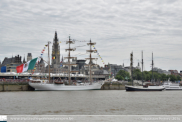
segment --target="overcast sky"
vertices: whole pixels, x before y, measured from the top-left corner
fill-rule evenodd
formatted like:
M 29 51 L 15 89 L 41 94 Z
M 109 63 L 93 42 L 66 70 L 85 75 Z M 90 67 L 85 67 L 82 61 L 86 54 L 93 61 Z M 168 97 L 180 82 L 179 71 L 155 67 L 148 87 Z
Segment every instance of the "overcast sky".
M 152 51 L 154 54 L 154 65 L 165 70 L 174 69 L 179 71 L 182 70 L 182 4 L 182 0 L 93 0 L 89 1 L 83 0 L 0 0 L 0 40 L 1 44 L 0 49 L 0 60 L 3 61 L 5 57 L 11 57 L 16 55 L 27 56 L 27 53 L 32 53 L 33 58 L 40 56 L 42 50 L 47 41 L 53 41 L 55 31 L 56 29 L 60 43 L 60 49 L 61 57 L 68 54 L 64 51 L 68 46 L 64 41 L 68 40 L 68 36 L 70 35 L 72 39 L 79 40 L 71 47 L 86 45 L 86 42 L 78 42 L 81 41 L 87 41 L 91 40 L 96 43 L 96 48 L 106 64 L 115 64 L 129 66 L 130 64 L 130 54 L 133 50 L 134 58 L 134 67 L 141 61 L 141 52 L 143 49 L 144 57 L 144 70 L 151 70 Z M 83 59 L 88 57 L 88 54 L 85 54 L 89 46 L 85 46 L 81 47 L 78 47 L 75 52 L 70 55 L 77 56 L 78 59 Z M 101 59 L 95 54 L 92 56 L 99 58 L 97 63 L 103 66 Z M 44 53 L 43 58 L 47 59 L 47 53 Z M 84 55 L 77 55 L 82 54 Z

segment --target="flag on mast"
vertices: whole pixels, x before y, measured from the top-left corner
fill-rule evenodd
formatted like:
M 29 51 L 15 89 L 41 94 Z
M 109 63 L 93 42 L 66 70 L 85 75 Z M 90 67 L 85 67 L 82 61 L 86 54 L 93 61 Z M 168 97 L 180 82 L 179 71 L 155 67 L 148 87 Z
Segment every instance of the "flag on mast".
M 21 73 L 29 70 L 34 69 L 35 64 L 38 58 L 35 58 L 31 60 L 24 64 L 20 64 L 22 65 L 16 67 L 17 73 Z

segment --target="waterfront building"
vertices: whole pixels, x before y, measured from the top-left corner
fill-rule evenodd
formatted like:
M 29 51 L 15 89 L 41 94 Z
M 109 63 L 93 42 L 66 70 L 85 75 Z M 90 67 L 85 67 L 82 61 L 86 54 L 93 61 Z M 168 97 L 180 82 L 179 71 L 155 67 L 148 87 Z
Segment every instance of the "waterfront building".
M 23 63 L 26 63 L 25 58 L 24 56 Z
M 13 57 L 12 55 L 12 58 L 5 57 L 1 65 L 1 72 L 16 72 L 16 67 L 22 64 L 21 58 L 22 57 L 18 55 L 18 56 Z
M 179 74 L 177 70 L 168 70 L 171 74 L 172 75 L 178 76 Z
M 45 64 L 43 58 L 41 58 L 41 60 L 36 63 L 35 68 L 35 73 L 45 73 Z
M 131 77 L 131 66 L 127 66 L 123 68 L 125 69 L 124 70 L 128 72 L 130 75 Z M 133 67 L 133 70 L 138 69 L 141 71 L 141 68 L 138 62 L 138 65 L 135 67 Z
M 159 68 L 155 67 L 153 69 L 154 72 L 159 72 L 157 73 L 169 75 L 172 73 L 169 71 L 163 70 Z
M 32 55 L 33 54 L 29 53 L 27 55 L 27 62 L 31 60 L 32 60 Z
M 141 68 L 139 63 L 138 61 L 138 64 L 135 68 L 135 69 L 139 69 L 141 72 Z
M 106 64 L 104 69 L 107 69 L 108 73 L 113 76 L 115 77 L 120 70 L 125 70 L 126 71 L 124 67 L 121 65 L 113 64 L 109 64 L 109 62 L 107 66 Z
M 52 51 L 52 63 L 51 61 L 52 65 L 51 63 L 52 68 L 58 68 L 60 65 L 60 50 L 59 41 L 57 36 L 57 32 L 55 32 L 55 35 L 53 40 Z
M 87 64 L 85 62 L 87 61 L 83 59 L 79 59 L 81 60 L 77 60 L 76 63 L 78 67 L 79 72 L 77 73 L 81 74 L 84 74 L 84 66 Z

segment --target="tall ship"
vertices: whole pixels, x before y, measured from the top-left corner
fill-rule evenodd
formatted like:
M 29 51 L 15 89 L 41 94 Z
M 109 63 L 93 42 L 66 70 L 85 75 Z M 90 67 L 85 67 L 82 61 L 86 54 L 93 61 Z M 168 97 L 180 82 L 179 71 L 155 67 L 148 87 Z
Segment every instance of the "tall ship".
M 127 91 L 161 91 L 165 89 L 163 86 L 152 86 L 154 85 L 150 86 L 151 85 L 147 86 L 143 85 L 143 50 L 142 53 L 142 86 L 134 86 L 133 83 L 133 51 L 131 54 L 131 73 L 132 85 L 125 85 L 126 92 Z M 152 54 L 152 82 L 153 80 L 153 52 Z
M 49 46 L 50 42 L 48 42 L 48 59 L 49 59 L 48 63 L 49 75 L 49 79 L 45 80 L 38 79 L 34 80 L 31 80 L 29 83 L 29 85 L 37 90 L 53 91 L 56 90 L 97 90 L 101 89 L 102 83 L 103 85 L 102 81 L 100 82 L 93 82 L 92 76 L 92 72 L 91 67 L 96 64 L 91 63 L 93 62 L 91 61 L 96 59 L 97 58 L 92 58 L 92 53 L 95 53 L 95 50 L 92 50 L 92 46 L 96 44 L 96 43 L 91 42 L 91 39 L 90 42 L 86 44 L 88 45 L 90 49 L 85 52 L 90 52 L 89 58 L 86 58 L 86 60 L 89 60 L 89 64 L 87 65 L 89 68 L 89 82 L 81 83 L 73 83 L 71 80 L 71 73 L 75 73 L 77 71 L 71 71 L 71 66 L 77 65 L 78 64 L 74 64 L 69 60 L 76 58 L 71 56 L 71 51 L 75 51 L 77 49 L 75 48 L 71 48 L 71 46 L 70 45 L 75 43 L 75 41 L 72 41 L 69 35 L 69 41 L 65 41 L 67 42 L 65 43 L 69 45 L 69 48 L 65 50 L 68 51 L 68 57 L 66 57 L 64 58 L 68 60 L 68 62 L 64 64 L 64 65 L 68 67 L 67 74 L 68 72 L 68 85 L 63 82 L 51 82 L 50 77 L 50 65 L 49 50 Z

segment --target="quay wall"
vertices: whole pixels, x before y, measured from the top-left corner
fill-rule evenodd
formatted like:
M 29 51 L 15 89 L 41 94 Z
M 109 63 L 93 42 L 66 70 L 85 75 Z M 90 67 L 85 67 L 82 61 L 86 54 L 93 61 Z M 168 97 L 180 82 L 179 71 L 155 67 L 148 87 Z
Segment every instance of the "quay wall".
M 35 89 L 31 87 L 27 84 L 28 85 L 23 85 L 11 84 L 0 84 L 0 92 L 5 91 L 32 91 Z
M 103 84 L 101 88 L 101 90 L 125 90 L 125 86 L 121 84 Z
M 28 85 L 22 84 L 24 85 L 14 84 L 0 84 L 0 92 L 7 91 L 32 91 L 35 89 L 33 88 L 27 84 Z M 125 90 L 125 86 L 121 84 L 103 84 L 101 88 L 101 90 Z

